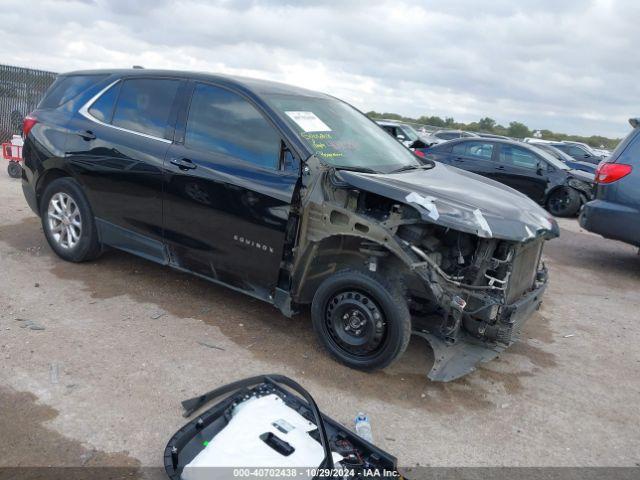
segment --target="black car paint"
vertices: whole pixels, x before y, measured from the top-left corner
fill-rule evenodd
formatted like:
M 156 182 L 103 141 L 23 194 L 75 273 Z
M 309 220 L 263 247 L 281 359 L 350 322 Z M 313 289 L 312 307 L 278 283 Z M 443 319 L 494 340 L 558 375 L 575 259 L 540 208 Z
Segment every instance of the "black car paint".
M 566 187 L 575 188 L 568 184 L 573 180 L 579 182 L 580 186 L 579 190 L 585 202 L 591 199 L 593 194 L 592 189 L 593 175 L 577 170 L 564 170 L 557 168 L 550 164 L 539 154 L 525 143 L 496 139 L 482 139 L 482 143 L 493 144 L 492 157 L 482 158 L 457 155 L 452 152 L 453 146 L 469 142 L 478 142 L 478 139 L 469 138 L 455 140 L 431 147 L 428 151 L 427 158 L 454 166 L 489 178 L 506 185 L 524 194 L 541 205 L 546 205 L 549 198 L 558 188 Z M 527 150 L 538 158 L 541 166 L 537 170 L 505 164 L 500 161 L 500 151 L 505 146 L 513 145 Z
M 298 159 L 310 154 L 284 122 L 254 93 L 226 77 L 183 75 L 173 72 L 153 74 L 148 72 L 116 71 L 111 76 L 93 86 L 60 110 L 37 110 L 33 113 L 39 120 L 25 145 L 25 194 L 32 209 L 37 212 L 38 185 L 43 176 L 58 171 L 72 176 L 82 185 L 92 207 L 101 240 L 113 246 L 161 263 L 192 272 L 244 291 L 264 300 L 270 300 L 278 278 L 278 268 L 282 256 L 291 200 L 299 177 L 299 168 L 284 167 L 277 171 L 268 171 L 229 157 L 217 158 L 205 152 L 187 152 L 179 136 L 184 127 L 190 88 L 195 81 L 203 81 L 230 89 L 246 98 L 265 114 L 280 132 L 288 151 Z M 177 96 L 171 119 L 173 126 L 161 140 L 88 120 L 77 110 L 114 82 L 142 75 L 146 77 L 174 78 L 183 82 Z M 197 168 L 185 170 L 172 163 L 171 159 L 190 157 Z

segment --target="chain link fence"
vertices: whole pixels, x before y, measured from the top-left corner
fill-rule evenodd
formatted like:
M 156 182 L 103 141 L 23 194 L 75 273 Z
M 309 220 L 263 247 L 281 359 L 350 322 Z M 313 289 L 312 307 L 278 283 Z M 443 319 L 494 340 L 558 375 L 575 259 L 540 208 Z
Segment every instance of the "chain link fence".
M 4 65 L 0 64 L 0 143 L 7 141 L 14 135 L 21 133 L 23 118 L 34 109 L 48 88 L 56 78 L 57 74 L 52 72 Z

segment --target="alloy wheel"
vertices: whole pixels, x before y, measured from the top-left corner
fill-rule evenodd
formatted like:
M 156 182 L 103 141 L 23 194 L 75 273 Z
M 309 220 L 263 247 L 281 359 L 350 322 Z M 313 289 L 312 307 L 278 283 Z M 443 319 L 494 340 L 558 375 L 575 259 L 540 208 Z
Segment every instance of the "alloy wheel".
M 61 247 L 65 249 L 70 249 L 75 247 L 80 240 L 82 232 L 82 219 L 78 206 L 71 196 L 63 192 L 58 192 L 52 196 L 49 202 L 47 215 L 49 230 L 54 241 Z

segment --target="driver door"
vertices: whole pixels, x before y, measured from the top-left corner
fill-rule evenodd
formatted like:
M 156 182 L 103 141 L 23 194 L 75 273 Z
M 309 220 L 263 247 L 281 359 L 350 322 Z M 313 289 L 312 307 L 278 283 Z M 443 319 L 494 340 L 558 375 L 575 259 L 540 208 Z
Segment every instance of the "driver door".
M 283 141 L 279 132 L 263 114 L 243 96 L 228 89 L 211 84 L 193 82 L 189 101 L 185 103 L 174 144 L 170 147 L 165 160 L 164 235 L 172 261 L 177 267 L 189 270 L 263 298 L 268 298 L 277 283 L 292 199 L 299 177 L 299 170 L 292 161 L 285 167 L 283 159 Z

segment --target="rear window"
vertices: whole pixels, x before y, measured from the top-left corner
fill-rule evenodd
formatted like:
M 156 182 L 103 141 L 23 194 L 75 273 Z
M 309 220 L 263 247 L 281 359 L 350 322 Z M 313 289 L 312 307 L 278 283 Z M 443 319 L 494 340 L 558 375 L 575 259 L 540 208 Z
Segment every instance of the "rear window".
M 609 163 L 614 162 L 624 164 L 638 164 L 640 161 L 640 128 L 635 128 L 621 141 L 613 152 L 610 157 L 606 158 L 604 161 Z
M 145 134 L 160 138 L 164 138 L 168 125 L 171 109 L 179 84 L 179 80 L 161 79 L 131 79 L 123 81 L 113 117 L 112 125 L 136 132 Z
M 38 106 L 38 108 L 45 109 L 51 109 L 59 107 L 102 80 L 108 76 L 105 74 L 103 75 L 78 75 L 58 76 L 56 80 L 51 86 Z

